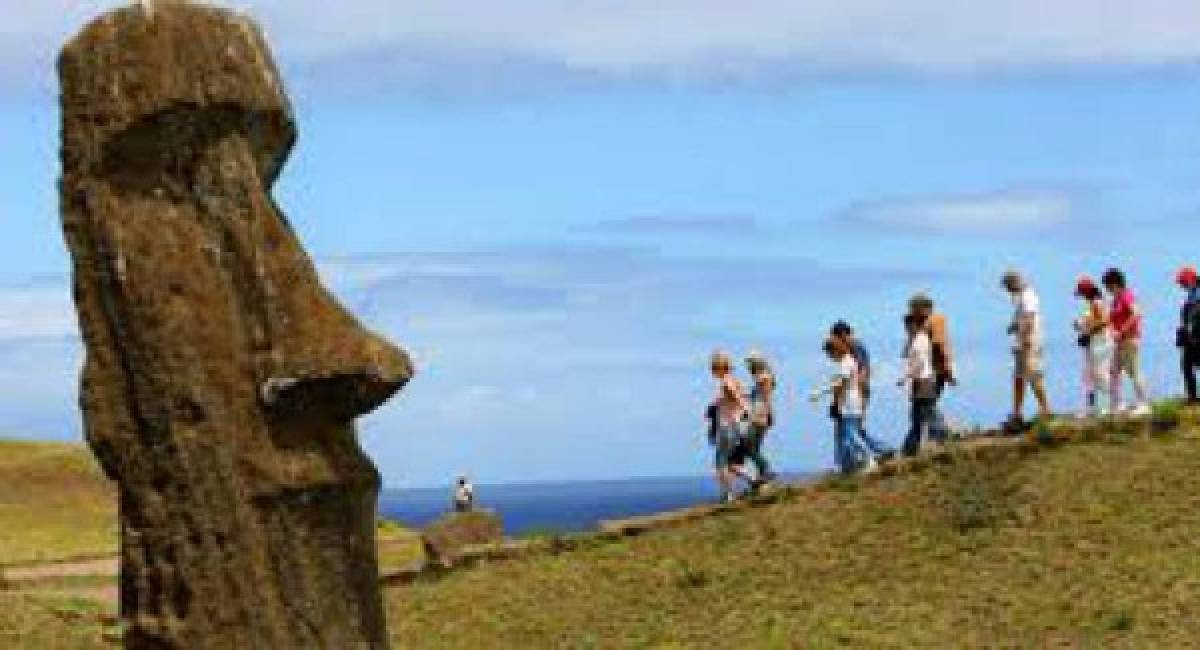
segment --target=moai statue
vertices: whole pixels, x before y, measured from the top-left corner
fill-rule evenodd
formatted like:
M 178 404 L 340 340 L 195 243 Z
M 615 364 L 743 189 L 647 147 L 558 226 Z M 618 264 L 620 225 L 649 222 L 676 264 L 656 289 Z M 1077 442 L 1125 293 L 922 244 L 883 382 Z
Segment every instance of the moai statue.
M 225 10 L 160 1 L 151 14 L 137 6 L 112 11 L 87 26 L 63 50 L 59 63 L 62 109 L 61 219 L 73 262 L 75 300 L 87 352 L 80 391 L 86 438 L 107 474 L 118 485 L 121 538 L 120 604 L 128 648 L 386 648 L 386 629 L 378 582 L 374 532 L 379 475 L 357 442 L 352 420 L 382 404 L 408 381 L 414 372 L 406 354 L 363 328 L 320 284 L 313 265 L 270 193 L 296 137 L 291 109 L 265 40 L 251 21 Z

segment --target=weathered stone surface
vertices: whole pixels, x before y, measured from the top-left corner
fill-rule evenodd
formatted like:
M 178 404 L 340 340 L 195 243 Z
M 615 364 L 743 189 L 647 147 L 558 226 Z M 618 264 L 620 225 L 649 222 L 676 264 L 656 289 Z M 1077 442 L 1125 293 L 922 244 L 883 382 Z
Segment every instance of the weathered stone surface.
M 503 525 L 499 516 L 489 511 L 476 511 L 450 514 L 432 523 L 422 531 L 422 538 L 427 556 L 430 562 L 444 566 L 451 566 L 457 562 L 463 550 L 472 546 L 500 541 L 503 537 Z
M 73 262 L 75 299 L 87 352 L 80 393 L 87 440 L 119 491 L 121 526 L 121 611 L 130 626 L 125 642 L 129 648 L 327 648 L 382 647 L 387 643 L 374 546 L 375 507 L 380 478 L 356 440 L 352 419 L 377 407 L 408 381 L 413 372 L 407 355 L 362 328 L 320 285 L 311 262 L 269 193 L 295 139 L 292 111 L 260 30 L 246 19 L 220 9 L 160 2 L 152 16 L 135 7 L 113 11 L 87 26 L 63 49 L 59 64 L 62 94 L 62 222 Z

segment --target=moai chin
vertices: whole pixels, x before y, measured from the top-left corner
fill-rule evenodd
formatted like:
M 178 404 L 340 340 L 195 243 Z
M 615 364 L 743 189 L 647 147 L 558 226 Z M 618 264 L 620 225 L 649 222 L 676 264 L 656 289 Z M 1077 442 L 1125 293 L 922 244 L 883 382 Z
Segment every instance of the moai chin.
M 118 483 L 121 530 L 120 604 L 129 648 L 371 648 L 387 646 L 375 551 L 375 510 L 380 478 L 356 440 L 352 420 L 380 405 L 404 385 L 414 372 L 406 354 L 365 330 L 320 284 L 311 262 L 270 192 L 296 138 L 292 113 L 267 45 L 254 24 L 228 11 L 179 3 L 159 3 L 151 15 L 138 6 L 112 11 L 85 27 L 61 53 L 62 147 L 61 209 L 64 232 L 73 262 L 75 300 L 87 353 L 80 391 L 86 438 L 109 477 Z

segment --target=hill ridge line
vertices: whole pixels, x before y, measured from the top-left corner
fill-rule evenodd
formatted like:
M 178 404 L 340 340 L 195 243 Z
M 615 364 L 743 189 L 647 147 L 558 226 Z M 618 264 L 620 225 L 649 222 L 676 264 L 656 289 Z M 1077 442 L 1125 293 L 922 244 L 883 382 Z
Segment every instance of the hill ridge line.
M 1015 434 L 1005 435 L 998 429 L 986 430 L 937 447 L 910 458 L 902 458 L 881 464 L 878 470 L 867 474 L 844 476 L 831 473 L 782 485 L 762 494 L 750 496 L 729 504 L 699 504 L 675 510 L 620 519 L 600 521 L 595 530 L 528 539 L 507 539 L 499 542 L 465 547 L 455 557 L 438 562 L 418 561 L 407 567 L 381 573 L 380 580 L 384 586 L 405 586 L 421 580 L 439 579 L 451 573 L 493 563 L 556 555 L 599 546 L 636 536 L 673 529 L 710 518 L 739 513 L 830 489 L 831 481 L 871 484 L 887 478 L 924 471 L 936 465 L 954 462 L 956 453 L 978 458 L 990 454 L 1019 453 L 1022 457 L 1067 444 L 1087 443 L 1118 435 L 1131 436 L 1166 435 L 1200 423 L 1200 409 L 1181 406 L 1175 419 L 1167 421 L 1154 416 L 1108 416 L 1101 418 L 1055 418 L 1041 425 L 1035 425 Z

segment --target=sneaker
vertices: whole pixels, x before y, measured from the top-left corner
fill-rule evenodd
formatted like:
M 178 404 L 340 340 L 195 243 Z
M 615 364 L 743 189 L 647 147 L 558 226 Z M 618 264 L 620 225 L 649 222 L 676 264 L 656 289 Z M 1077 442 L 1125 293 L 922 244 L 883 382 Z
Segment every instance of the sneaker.
M 876 472 L 879 466 L 877 462 L 873 456 L 867 455 L 865 463 L 860 467 L 859 473 L 864 474 L 870 474 Z
M 1130 410 L 1130 415 L 1137 417 L 1143 417 L 1151 414 L 1152 410 L 1148 403 L 1140 403 Z

